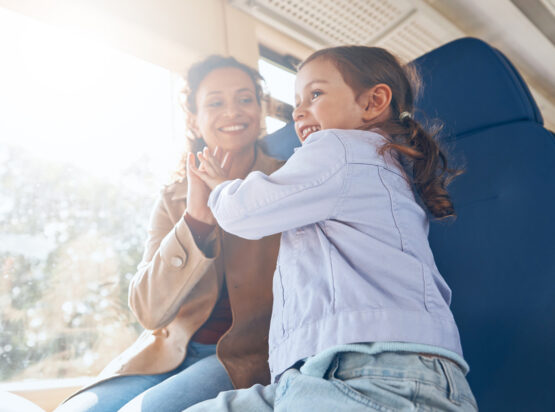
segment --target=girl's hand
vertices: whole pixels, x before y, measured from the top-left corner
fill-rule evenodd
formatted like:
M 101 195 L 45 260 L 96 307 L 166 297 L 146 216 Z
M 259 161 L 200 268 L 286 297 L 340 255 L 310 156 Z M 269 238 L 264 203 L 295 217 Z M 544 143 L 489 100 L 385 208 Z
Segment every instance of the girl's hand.
M 224 154 L 217 146 L 212 154 L 209 149 L 205 147 L 204 151 L 196 153 L 200 163 L 201 161 L 199 168 L 193 167 L 190 169 L 198 178 L 202 179 L 207 186 L 211 189 L 213 189 L 218 185 L 228 179 L 229 172 L 231 165 L 229 153 Z
M 208 199 L 211 189 L 206 185 L 202 179 L 192 172 L 193 166 L 196 170 L 195 163 L 195 157 L 193 153 L 187 153 L 187 181 L 188 185 L 187 190 L 187 207 L 185 212 L 195 219 L 204 223 L 212 225 L 216 224 L 216 221 L 210 209 L 207 205 Z

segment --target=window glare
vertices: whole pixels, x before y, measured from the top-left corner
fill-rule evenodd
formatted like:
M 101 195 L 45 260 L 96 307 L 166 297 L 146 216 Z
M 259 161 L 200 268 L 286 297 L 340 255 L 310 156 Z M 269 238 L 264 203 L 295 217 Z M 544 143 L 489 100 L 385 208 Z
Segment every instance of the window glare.
M 273 133 L 274 132 L 283 127 L 286 123 L 278 119 L 268 116 L 265 118 L 266 124 L 266 128 L 267 134 Z
M 291 105 L 294 105 L 294 90 L 295 74 L 288 71 L 264 59 L 259 59 L 259 71 L 264 78 L 269 90 L 270 95 L 275 98 Z
M 0 125 L 0 381 L 9 381 L 97 375 L 106 364 L 134 341 L 140 329 L 127 306 L 127 287 L 141 258 L 149 213 L 162 182 L 167 182 L 185 142 L 183 116 L 177 103 L 178 77 L 167 70 L 100 45 L 72 33 L 65 32 L 0 7 L 0 111 L 2 118 Z
M 95 175 L 105 177 L 121 173 L 142 155 L 148 153 L 153 172 L 161 178 L 167 176 L 169 147 L 180 124 L 175 118 L 175 108 L 172 101 L 177 78 L 167 70 L 103 46 L 77 34 L 64 31 L 1 8 L 0 13 L 0 48 L 3 63 L 0 67 L 0 111 L 3 119 L 0 123 L 0 141 L 30 150 L 42 158 L 70 163 Z

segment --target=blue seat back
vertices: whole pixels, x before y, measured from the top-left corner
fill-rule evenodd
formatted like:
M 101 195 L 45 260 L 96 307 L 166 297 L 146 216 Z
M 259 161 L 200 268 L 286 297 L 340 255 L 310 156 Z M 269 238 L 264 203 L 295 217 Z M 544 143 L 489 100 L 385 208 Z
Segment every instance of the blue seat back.
M 555 410 L 555 220 L 552 215 L 555 205 L 555 139 L 553 134 L 544 128 L 542 118 L 528 88 L 515 68 L 499 51 L 476 39 L 466 38 L 449 43 L 415 60 L 423 81 L 423 91 L 416 107 L 429 118 L 437 118 L 444 122 L 443 138 L 453 157 L 464 166 L 465 173 L 454 181 L 450 189 L 458 216 L 454 223 L 432 223 L 429 237 L 439 270 L 453 289 L 452 309 L 460 329 L 464 353 L 471 368 L 468 378 L 480 406 L 484 410 L 514 411 Z

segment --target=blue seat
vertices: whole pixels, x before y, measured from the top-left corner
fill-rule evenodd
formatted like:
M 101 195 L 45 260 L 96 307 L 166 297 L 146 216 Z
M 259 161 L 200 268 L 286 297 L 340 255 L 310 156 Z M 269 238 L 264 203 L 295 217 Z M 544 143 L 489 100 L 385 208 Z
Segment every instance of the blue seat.
M 468 378 L 482 411 L 555 411 L 555 247 L 555 135 L 544 128 L 541 114 L 526 85 L 511 63 L 498 51 L 478 39 L 467 38 L 453 41 L 415 60 L 423 81 L 423 90 L 417 105 L 417 116 L 421 121 L 435 117 L 443 122 L 442 139 L 455 163 L 465 168 L 465 173 L 456 179 L 450 188 L 458 216 L 454 222 L 435 222 L 431 225 L 429 238 L 440 271 L 453 290 L 452 309 L 460 329 L 464 354 L 471 368 Z M 292 153 L 293 147 L 284 147 L 283 142 L 294 142 L 292 136 L 286 137 L 287 128 L 268 137 L 270 152 L 284 158 Z
M 262 140 L 263 149 L 266 153 L 275 158 L 281 160 L 286 160 L 294 153 L 294 148 L 300 146 L 300 142 L 295 131 L 293 122 L 289 122 L 285 126 L 274 132 L 265 136 Z
M 450 189 L 458 216 L 453 224 L 435 223 L 431 225 L 429 238 L 439 269 L 453 290 L 452 309 L 460 329 L 464 353 L 471 368 L 468 378 L 481 409 L 487 411 L 555 411 L 555 220 L 552 213 L 555 208 L 555 135 L 544 128 L 540 112 L 524 81 L 514 67 L 499 51 L 476 39 L 464 38 L 447 44 L 415 60 L 423 81 L 423 92 L 416 107 L 429 118 L 439 118 L 445 125 L 442 135 L 454 158 L 463 162 L 465 173 L 454 181 Z

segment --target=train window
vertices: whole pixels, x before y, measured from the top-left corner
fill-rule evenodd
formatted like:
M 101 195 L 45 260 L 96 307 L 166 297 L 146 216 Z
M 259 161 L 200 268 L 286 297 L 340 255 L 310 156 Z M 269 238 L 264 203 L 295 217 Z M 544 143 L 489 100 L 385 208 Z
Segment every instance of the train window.
M 292 72 L 280 66 L 269 60 L 263 58 L 259 60 L 259 68 L 260 72 L 264 78 L 268 87 L 270 96 L 283 102 L 294 105 L 294 91 L 295 73 Z
M 3 8 L 0 12 L 0 91 L 0 275 L 0 382 L 17 381 L 28 379 L 92 376 L 137 338 L 139 328 L 127 307 L 127 286 L 142 253 L 149 211 L 162 181 L 167 181 L 169 170 L 178 161 L 167 153 L 181 153 L 176 147 L 183 141 L 183 122 L 178 103 L 178 78 L 167 70 L 94 43 L 74 33 L 63 32 Z
M 294 105 L 294 89 L 295 73 L 294 64 L 291 60 L 272 51 L 264 46 L 260 46 L 260 53 L 261 57 L 258 62 L 260 74 L 264 77 L 270 98 L 266 120 L 267 133 L 271 133 L 276 130 L 285 125 L 286 122 L 291 120 L 292 109 Z

